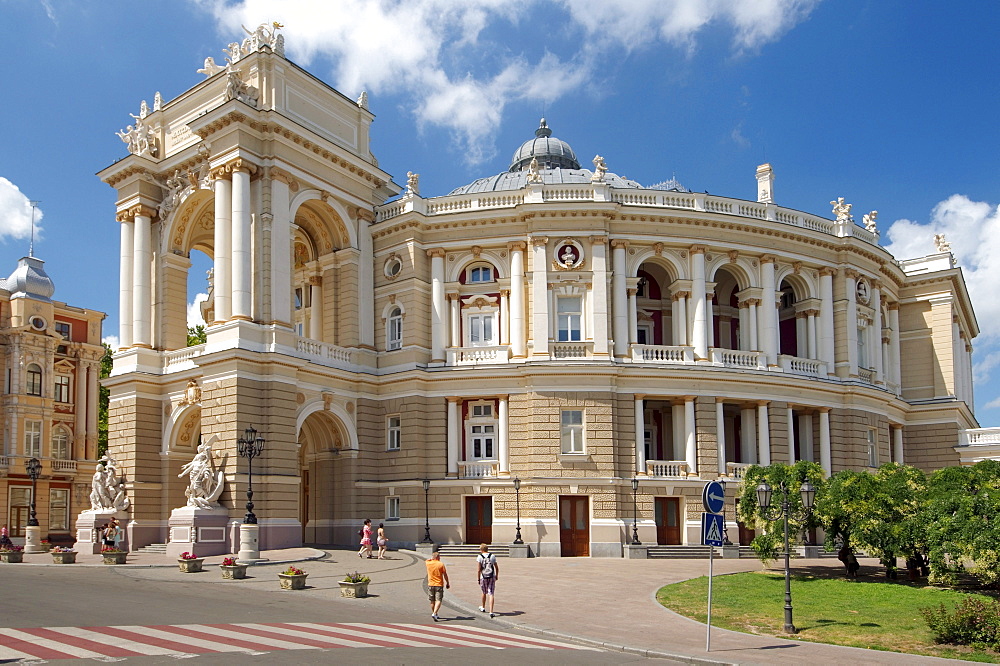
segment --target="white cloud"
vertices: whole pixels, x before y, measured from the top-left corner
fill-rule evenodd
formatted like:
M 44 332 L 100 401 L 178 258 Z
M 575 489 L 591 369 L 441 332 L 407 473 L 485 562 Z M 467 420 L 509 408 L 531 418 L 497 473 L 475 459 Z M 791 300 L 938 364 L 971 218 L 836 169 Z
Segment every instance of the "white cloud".
M 517 100 L 551 101 L 591 83 L 603 62 L 634 50 L 663 43 L 692 52 L 699 32 L 710 24 L 722 24 L 733 30 L 733 47 L 736 52 L 752 51 L 778 38 L 806 17 L 819 0 L 631 0 L 627 8 L 605 0 L 562 0 L 556 4 L 533 0 L 341 0 L 333 5 L 325 0 L 288 0 L 277 5 L 270 0 L 194 0 L 214 14 L 225 40 L 243 38 L 242 25 L 252 27 L 275 19 L 284 24 L 287 54 L 305 67 L 319 60 L 331 62 L 334 86 L 351 97 L 365 89 L 374 94 L 397 94 L 407 97 L 418 127 L 436 126 L 451 130 L 469 163 L 478 163 L 494 155 L 493 140 L 507 104 Z M 492 28 L 515 30 L 520 19 L 535 21 L 540 17 L 569 36 L 565 53 L 556 52 L 560 38 L 545 44 L 551 50 L 531 62 L 523 53 L 511 52 L 511 40 L 488 44 L 483 35 Z M 471 63 L 480 69 L 470 73 Z
M 113 351 L 117 351 L 119 347 L 119 337 L 116 335 L 110 335 L 102 337 L 102 342 L 108 345 Z
M 997 398 L 985 404 L 984 407 L 986 409 L 991 409 L 1000 408 L 1000 398 Z
M 203 293 L 198 293 L 195 297 L 193 302 L 188 304 L 187 309 L 187 327 L 193 327 L 206 324 L 202 316 L 200 306 L 201 303 L 207 300 L 209 294 Z
M 10 181 L 0 175 L 0 240 L 4 240 L 8 237 L 16 239 L 28 239 L 31 235 L 31 225 L 32 209 L 28 198 Z M 41 229 L 39 224 L 44 214 L 39 207 L 35 212 L 35 237 L 38 238 Z
M 737 126 L 733 128 L 730 137 L 737 146 L 743 149 L 749 148 L 751 144 L 750 140 L 745 137 L 742 132 L 743 124 L 741 120 Z

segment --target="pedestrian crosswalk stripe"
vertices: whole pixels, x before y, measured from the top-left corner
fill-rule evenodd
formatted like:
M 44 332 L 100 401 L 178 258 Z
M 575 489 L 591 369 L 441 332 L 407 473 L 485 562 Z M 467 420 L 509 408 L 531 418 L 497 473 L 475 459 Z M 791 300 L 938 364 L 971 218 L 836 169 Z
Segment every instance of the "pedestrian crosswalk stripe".
M 589 649 L 580 646 L 532 637 L 524 637 L 464 624 L 445 624 L 297 623 L 220 623 L 171 625 L 86 627 L 0 628 L 0 660 L 22 660 L 89 658 L 126 658 L 132 656 L 187 656 L 197 654 L 229 652 L 262 655 L 267 651 L 301 649 L 307 650 L 364 647 L 491 648 L 498 649 L 521 648 L 549 650 L 558 649 Z

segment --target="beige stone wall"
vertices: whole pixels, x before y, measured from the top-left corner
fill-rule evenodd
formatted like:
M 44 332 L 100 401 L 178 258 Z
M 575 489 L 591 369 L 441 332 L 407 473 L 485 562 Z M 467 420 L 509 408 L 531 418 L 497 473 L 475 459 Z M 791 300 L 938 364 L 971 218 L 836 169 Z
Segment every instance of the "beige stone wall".
M 714 397 L 701 397 L 696 399 L 695 406 L 698 476 L 703 479 L 715 479 L 718 475 L 718 438 L 716 422 L 716 402 Z
M 163 513 L 164 494 L 162 489 L 163 471 L 161 464 L 161 440 L 163 409 L 159 399 L 148 396 L 133 396 L 117 399 L 113 393 L 109 406 L 109 455 L 117 460 L 133 487 L 129 494 L 133 505 L 133 519 L 138 521 L 166 519 Z
M 903 432 L 904 446 L 904 459 L 907 464 L 914 466 L 928 473 L 946 466 L 958 465 L 960 461 L 958 455 L 953 448 L 942 443 L 953 442 L 957 443 L 959 427 L 955 422 L 932 423 L 905 427 Z

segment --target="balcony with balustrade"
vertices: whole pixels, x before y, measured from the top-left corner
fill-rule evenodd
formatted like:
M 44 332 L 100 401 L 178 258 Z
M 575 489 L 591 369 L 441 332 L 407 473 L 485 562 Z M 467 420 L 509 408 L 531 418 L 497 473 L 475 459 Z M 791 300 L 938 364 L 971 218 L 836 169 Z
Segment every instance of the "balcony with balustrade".
M 646 472 L 648 477 L 655 478 L 684 479 L 688 478 L 690 471 L 690 467 L 686 461 L 646 460 Z
M 959 456 L 962 464 L 973 464 L 985 459 L 1000 460 L 1000 427 L 988 427 L 990 428 L 967 429 L 959 432 L 959 440 L 955 449 Z
M 741 481 L 744 477 L 745 471 L 751 465 L 747 463 L 726 462 L 727 478 Z
M 510 361 L 510 345 L 498 345 L 496 346 L 452 347 L 446 349 L 448 366 L 470 366 L 504 364 Z
M 476 460 L 458 461 L 459 478 L 465 479 L 496 478 L 499 476 L 499 460 L 478 459 Z
M 709 352 L 710 356 L 710 362 L 714 365 L 729 368 L 755 370 L 767 370 L 766 355 L 760 351 L 751 351 L 717 348 L 711 348 Z
M 815 377 L 828 377 L 828 372 L 826 363 L 820 360 L 804 358 L 782 354 L 778 356 L 778 365 L 783 372 L 794 374 Z
M 646 363 L 660 365 L 694 364 L 694 346 L 678 346 L 631 344 L 631 359 L 633 363 Z
M 552 342 L 550 345 L 550 352 L 551 358 L 558 360 L 585 360 L 593 357 L 593 342 Z

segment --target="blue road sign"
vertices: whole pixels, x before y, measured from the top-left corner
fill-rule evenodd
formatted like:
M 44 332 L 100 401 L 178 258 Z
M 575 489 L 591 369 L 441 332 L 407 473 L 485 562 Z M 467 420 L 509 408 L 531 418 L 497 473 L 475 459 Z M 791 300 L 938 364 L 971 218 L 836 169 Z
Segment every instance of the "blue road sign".
M 715 546 L 723 546 L 724 540 L 723 532 L 724 528 L 723 516 L 715 513 L 702 513 L 702 545 Z
M 706 511 L 710 513 L 719 513 L 723 511 L 725 503 L 725 490 L 722 483 L 715 481 L 711 481 L 705 484 L 703 491 L 703 504 Z

